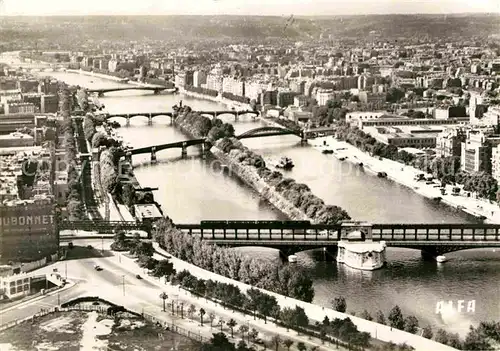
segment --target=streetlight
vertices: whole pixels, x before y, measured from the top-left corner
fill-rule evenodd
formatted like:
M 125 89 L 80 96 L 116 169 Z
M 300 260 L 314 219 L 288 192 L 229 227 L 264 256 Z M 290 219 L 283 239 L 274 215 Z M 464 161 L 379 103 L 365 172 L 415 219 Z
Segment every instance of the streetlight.
M 125 275 L 122 275 L 122 280 L 123 292 L 123 296 L 125 296 L 125 283 L 124 285 L 125 281 L 124 282 Z
M 163 312 L 165 312 L 166 311 L 165 306 L 165 302 L 168 297 L 168 295 L 164 292 L 163 291 L 160 295 L 160 297 L 163 301 Z M 173 307 L 173 303 L 172 301 L 172 305 Z
M 101 236 L 101 251 L 102 255 L 104 250 L 103 249 L 103 236 Z

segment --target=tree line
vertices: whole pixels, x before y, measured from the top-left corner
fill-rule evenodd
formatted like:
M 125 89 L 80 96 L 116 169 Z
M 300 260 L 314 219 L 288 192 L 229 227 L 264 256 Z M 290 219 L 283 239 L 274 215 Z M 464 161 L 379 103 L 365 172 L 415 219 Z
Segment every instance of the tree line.
M 304 334 L 321 338 L 323 342 L 327 341 L 353 350 L 368 347 L 370 339 L 369 333 L 359 331 L 350 318 L 340 319 L 336 318 L 331 322 L 325 324 L 329 317 L 326 317 L 322 326 L 311 323 L 303 308 L 296 306 L 292 308 L 286 307 L 281 309 L 276 298 L 257 289 L 251 288 L 244 293 L 235 285 L 197 278 L 184 269 L 173 277 L 172 282 L 191 292 L 196 295 L 216 301 L 229 308 L 253 315 L 254 319 L 261 318 L 266 323 L 270 318 L 277 324 Z M 281 340 L 273 338 L 274 344 Z
M 191 85 L 187 85 L 183 88 L 187 91 L 193 92 L 197 93 L 214 97 L 218 96 L 218 91 L 216 90 L 199 87 L 196 87 Z
M 153 238 L 164 249 L 176 257 L 204 269 L 244 283 L 308 302 L 313 301 L 314 291 L 311 280 L 304 271 L 287 265 L 283 266 L 277 266 L 261 259 L 245 255 L 238 251 L 222 248 L 204 241 L 199 238 L 184 233 L 176 228 L 172 221 L 167 219 L 156 222 L 156 228 L 153 232 Z
M 82 186 L 79 175 L 76 169 L 77 161 L 77 155 L 75 135 L 75 127 L 71 118 L 71 111 L 73 104 L 73 93 L 69 87 L 64 83 L 60 83 L 59 92 L 60 102 L 59 107 L 59 111 L 63 118 L 57 124 L 57 134 L 63 137 L 57 141 L 62 144 L 65 151 L 65 161 L 68 173 L 68 192 L 66 200 L 67 206 L 67 212 L 70 220 L 80 220 L 85 219 L 85 211 L 82 196 Z
M 292 178 L 285 178 L 281 172 L 273 171 L 267 167 L 265 162 L 262 157 L 243 145 L 240 141 L 235 138 L 222 138 L 214 145 L 221 150 L 233 160 L 243 166 L 248 167 L 254 167 L 259 177 L 267 184 L 274 189 L 303 213 L 317 223 L 324 224 L 335 224 L 343 220 L 347 220 L 351 218 L 345 210 L 337 206 L 330 205 L 326 205 L 323 200 L 313 194 L 309 187 L 305 184 L 297 183 Z
M 387 145 L 378 141 L 370 135 L 364 132 L 359 128 L 351 126 L 347 123 L 343 122 L 338 124 L 337 131 L 337 139 L 343 140 L 364 151 L 376 156 L 398 161 L 434 175 L 437 179 L 441 180 L 442 184 L 463 184 L 465 191 L 477 193 L 480 197 L 491 200 L 500 199 L 500 194 L 497 181 L 487 172 L 468 173 L 460 170 L 460 158 L 451 156 L 449 157 L 443 157 L 432 155 L 415 156 L 393 145 Z
M 191 110 L 190 106 L 184 106 L 177 109 L 177 116 L 175 120 L 175 123 L 188 132 L 197 138 L 206 138 L 212 143 L 221 138 L 234 136 L 234 129 L 233 125 L 229 123 L 225 123 L 221 120 L 217 118 L 209 118 Z
M 374 317 L 365 309 L 358 317 L 372 321 L 415 334 L 421 330 L 423 338 L 424 337 L 460 350 L 480 350 L 491 351 L 495 350 L 494 343 L 500 342 L 500 322 L 481 322 L 477 328 L 470 326 L 470 329 L 464 340 L 461 340 L 458 334 L 448 332 L 441 328 L 434 333 L 432 329 L 429 325 L 423 328 L 419 328 L 419 321 L 415 316 L 411 315 L 405 317 L 397 304 L 390 311 L 387 318 L 381 310 L 376 312 Z M 347 305 L 344 297 L 336 297 L 332 302 L 332 308 L 340 312 L 345 313 L 347 309 Z

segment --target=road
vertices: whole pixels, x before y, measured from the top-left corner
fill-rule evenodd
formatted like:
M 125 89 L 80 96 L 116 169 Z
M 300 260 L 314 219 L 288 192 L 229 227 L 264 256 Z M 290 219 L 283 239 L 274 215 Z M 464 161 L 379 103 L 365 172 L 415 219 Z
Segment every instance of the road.
M 76 283 L 73 287 L 50 296 L 46 296 L 24 303 L 0 313 L 1 323 L 7 323 L 19 319 L 27 318 L 45 308 L 51 308 L 80 296 L 97 296 L 135 311 L 147 313 L 154 316 L 160 321 L 172 323 L 187 330 L 198 333 L 208 339 L 216 332 L 220 331 L 220 327 L 215 327 L 219 320 L 226 322 L 232 318 L 240 325 L 245 324 L 259 332 L 259 337 L 268 340 L 275 334 L 279 334 L 296 342 L 301 341 L 310 346 L 320 346 L 320 350 L 328 350 L 328 347 L 322 347 L 320 340 L 309 339 L 270 323 L 265 324 L 261 319 L 253 320 L 250 316 L 224 309 L 216 303 L 198 298 L 185 291 L 156 278 L 148 277 L 140 267 L 131 259 L 116 253 L 110 257 L 109 247 L 113 240 L 103 240 L 104 256 L 98 257 L 60 261 L 36 271 L 41 273 L 52 272 L 55 267 L 64 276 Z M 192 320 L 186 319 L 188 308 L 192 303 L 198 311 L 202 307 L 206 312 L 205 322 L 212 311 L 216 316 L 213 329 L 208 321 L 202 326 L 196 316 Z M 174 300 L 176 305 L 183 303 L 184 309 L 184 319 L 170 314 L 170 304 Z M 80 240 L 74 244 L 84 247 L 91 245 L 101 250 L 101 240 Z M 238 342 L 242 336 L 235 329 L 234 338 L 230 338 L 230 329 L 224 325 L 223 330 L 232 342 Z M 167 293 L 167 312 L 162 312 L 162 301 L 159 297 L 161 292 Z M 98 272 L 93 268 L 97 264 L 104 269 Z M 163 258 L 155 255 L 158 260 Z M 138 279 L 137 274 L 144 278 Z
M 138 280 L 135 275 L 117 261 L 116 257 L 110 257 L 100 257 L 72 260 L 60 261 L 35 271 L 37 273 L 43 273 L 52 272 L 55 267 L 63 277 L 67 274 L 67 278 L 75 283 L 75 286 L 56 294 L 48 296 L 21 304 L 17 307 L 6 312 L 0 311 L 2 324 L 31 316 L 43 308 L 51 308 L 58 305 L 58 299 L 61 304 L 82 295 L 88 296 L 90 292 L 95 292 L 98 296 L 98 292 L 104 289 L 114 291 L 116 294 L 123 293 L 123 286 L 128 295 L 140 295 L 139 290 L 130 288 L 133 286 L 141 289 L 157 289 L 156 285 L 144 279 Z M 101 249 L 101 241 L 97 244 L 95 240 L 90 240 L 86 241 L 82 240 L 77 243 L 82 246 L 91 245 L 96 245 L 97 248 Z M 112 240 L 103 240 L 104 248 L 108 250 Z M 96 264 L 102 267 L 102 271 L 97 272 L 94 268 Z

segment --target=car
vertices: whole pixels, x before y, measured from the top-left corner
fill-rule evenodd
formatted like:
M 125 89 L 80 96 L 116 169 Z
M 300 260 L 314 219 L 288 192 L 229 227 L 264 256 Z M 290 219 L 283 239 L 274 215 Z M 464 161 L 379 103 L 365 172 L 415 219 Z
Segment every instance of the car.
M 257 344 L 262 345 L 264 345 L 264 341 L 260 338 L 256 338 L 254 342 Z
M 141 276 L 137 274 L 136 277 L 138 279 L 142 279 L 142 277 Z
M 94 265 L 94 269 L 97 271 L 101 271 L 103 269 L 98 265 Z

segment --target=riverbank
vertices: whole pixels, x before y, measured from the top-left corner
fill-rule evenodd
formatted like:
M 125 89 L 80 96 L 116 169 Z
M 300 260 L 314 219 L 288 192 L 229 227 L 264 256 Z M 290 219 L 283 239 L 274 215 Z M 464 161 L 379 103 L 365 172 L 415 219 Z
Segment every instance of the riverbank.
M 214 146 L 209 150 L 214 156 L 228 166 L 230 173 L 235 175 L 239 178 L 246 184 L 256 191 L 260 196 L 292 220 L 304 220 L 314 222 L 314 220 L 295 207 L 295 205 L 278 193 L 275 188 L 269 185 L 260 177 L 254 167 L 241 165 L 235 160 L 226 154 L 216 146 Z
M 368 332 L 372 338 L 388 342 L 393 342 L 398 344 L 405 343 L 415 348 L 415 350 L 455 350 L 455 349 L 426 338 L 371 321 L 339 312 L 329 308 L 325 308 L 317 305 L 281 295 L 270 291 L 252 286 L 223 276 L 178 259 L 159 247 L 158 243 L 153 243 L 155 250 L 163 256 L 170 256 L 170 261 L 174 264 L 174 268 L 178 271 L 186 270 L 196 277 L 204 279 L 211 279 L 219 282 L 236 285 L 243 293 L 250 289 L 258 289 L 264 293 L 269 295 L 275 297 L 280 307 L 293 309 L 297 306 L 303 308 L 309 319 L 315 321 L 322 322 L 326 315 L 331 321 L 335 318 L 344 319 L 349 317 L 357 327 L 359 331 Z
M 316 138 L 312 143 L 313 147 L 319 151 L 326 149 L 333 150 L 337 157 L 341 158 L 345 158 L 345 162 L 348 162 L 358 167 L 361 162 L 363 169 L 375 175 L 380 172 L 386 172 L 387 178 L 411 189 L 418 194 L 427 198 L 435 200 L 452 207 L 463 211 L 468 214 L 476 217 L 485 218 L 488 223 L 500 224 L 500 209 L 498 204 L 481 199 L 477 199 L 460 195 L 455 196 L 451 195 L 453 186 L 447 184 L 445 195 L 442 195 L 440 188 L 437 184 L 428 184 L 424 181 L 417 181 L 415 177 L 424 172 L 413 167 L 402 164 L 398 162 L 383 158 L 373 157 L 350 144 L 344 141 L 339 141 L 332 136 Z
M 103 79 L 116 81 L 117 82 L 124 83 L 128 83 L 130 79 L 124 78 L 122 78 L 104 74 L 96 73 L 91 71 L 79 70 L 67 69 L 66 72 L 80 74 L 88 76 L 91 76 Z
M 215 97 L 213 96 L 198 93 L 190 91 L 188 91 L 180 87 L 179 92 L 180 93 L 187 96 L 192 97 L 199 99 L 205 100 L 222 103 L 228 106 L 229 107 L 235 107 L 235 109 L 248 110 L 253 110 L 253 108 L 249 105 L 251 104 L 246 104 L 225 98 L 223 98 L 220 94 Z

